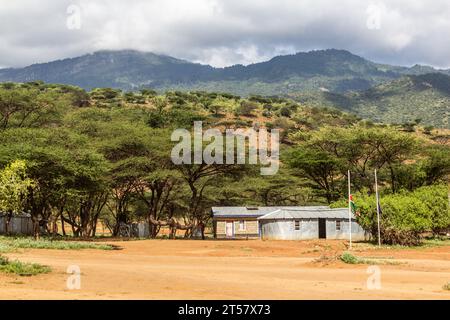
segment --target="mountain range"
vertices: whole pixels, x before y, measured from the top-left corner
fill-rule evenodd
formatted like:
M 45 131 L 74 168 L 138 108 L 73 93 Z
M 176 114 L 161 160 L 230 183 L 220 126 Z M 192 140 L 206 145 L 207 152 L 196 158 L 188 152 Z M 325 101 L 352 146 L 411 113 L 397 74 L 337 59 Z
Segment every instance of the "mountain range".
M 40 80 L 51 83 L 58 83 L 76 85 L 88 90 L 97 87 L 108 87 L 126 90 L 138 90 L 144 88 L 151 88 L 159 90 L 202 90 L 227 92 L 244 96 L 255 94 L 262 95 L 290 96 L 308 103 L 333 107 L 353 112 L 362 117 L 384 122 L 407 122 L 419 118 L 426 124 L 442 127 L 449 127 L 448 119 L 450 111 L 450 70 L 440 70 L 427 66 L 417 65 L 410 67 L 388 65 L 373 62 L 344 50 L 328 49 L 278 56 L 264 62 L 247 65 L 238 65 L 222 68 L 216 68 L 163 55 L 132 50 L 108 51 L 100 51 L 78 57 L 31 65 L 23 68 L 14 68 L 0 69 L 0 82 L 12 81 L 21 82 Z

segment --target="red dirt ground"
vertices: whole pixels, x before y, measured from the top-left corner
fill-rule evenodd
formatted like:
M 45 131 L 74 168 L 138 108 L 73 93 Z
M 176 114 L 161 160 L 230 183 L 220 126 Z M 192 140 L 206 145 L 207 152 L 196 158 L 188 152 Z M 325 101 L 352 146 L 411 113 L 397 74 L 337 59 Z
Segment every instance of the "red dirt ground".
M 81 250 L 75 251 L 32 249 L 6 254 L 9 258 L 52 266 L 52 273 L 30 277 L 0 274 L 0 299 L 7 299 L 450 299 L 450 291 L 443 290 L 443 285 L 450 281 L 450 246 L 413 249 L 381 249 L 361 243 L 355 244 L 352 253 L 357 256 L 386 261 L 379 265 L 381 272 L 381 290 L 371 290 L 367 289 L 368 265 L 347 265 L 335 258 L 348 248 L 346 242 L 325 240 L 307 241 L 269 241 L 251 240 L 245 241 L 142 240 L 136 241 L 113 242 L 122 250 L 107 251 L 99 250 Z M 66 272 L 68 265 L 78 265 L 81 269 L 81 290 L 67 290 L 66 281 L 69 276 Z

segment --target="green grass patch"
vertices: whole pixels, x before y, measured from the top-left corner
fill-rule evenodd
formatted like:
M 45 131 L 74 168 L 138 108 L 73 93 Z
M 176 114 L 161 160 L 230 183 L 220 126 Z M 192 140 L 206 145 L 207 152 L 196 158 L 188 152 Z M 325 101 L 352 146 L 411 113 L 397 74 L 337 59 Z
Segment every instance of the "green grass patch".
M 111 250 L 115 249 L 114 246 L 107 244 L 101 244 L 89 242 L 80 242 L 60 240 L 55 240 L 43 239 L 37 240 L 30 238 L 16 238 L 0 237 L 0 252 L 8 252 L 13 251 L 17 249 L 45 249 L 68 250 L 93 249 L 106 250 Z
M 50 267 L 38 264 L 32 263 L 24 263 L 17 260 L 11 261 L 4 257 L 0 256 L 0 272 L 15 274 L 21 276 L 31 276 L 39 274 L 48 273 L 51 271 Z
M 403 264 L 403 263 L 398 261 L 374 259 L 360 258 L 348 252 L 344 252 L 343 254 L 339 256 L 339 259 L 343 262 L 347 264 L 359 264 L 378 265 L 396 265 Z
M 425 239 L 420 247 L 428 248 L 429 247 L 435 247 L 446 246 L 450 246 L 450 239 Z
M 358 264 L 359 260 L 357 257 L 348 252 L 345 252 L 340 256 L 340 260 L 345 263 L 350 264 Z
M 380 249 L 386 249 L 411 250 L 409 249 L 419 250 L 436 247 L 450 246 L 450 239 L 430 238 L 432 239 L 423 239 L 419 245 L 412 246 L 394 245 L 390 245 L 382 244 Z M 359 248 L 379 249 L 378 244 L 373 242 L 364 241 L 357 244 Z

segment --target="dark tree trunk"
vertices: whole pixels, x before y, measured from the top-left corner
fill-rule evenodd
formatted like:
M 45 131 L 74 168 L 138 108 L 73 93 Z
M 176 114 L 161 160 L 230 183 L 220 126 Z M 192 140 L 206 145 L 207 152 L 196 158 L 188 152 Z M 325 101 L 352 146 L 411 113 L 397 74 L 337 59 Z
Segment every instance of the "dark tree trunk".
M 6 216 L 5 219 L 5 227 L 6 235 L 9 236 L 11 232 L 10 228 L 10 224 L 12 219 L 13 213 L 10 211 L 9 211 Z
M 61 212 L 61 218 L 60 216 L 61 220 L 62 235 L 65 236 L 66 236 L 65 225 L 65 223 Z

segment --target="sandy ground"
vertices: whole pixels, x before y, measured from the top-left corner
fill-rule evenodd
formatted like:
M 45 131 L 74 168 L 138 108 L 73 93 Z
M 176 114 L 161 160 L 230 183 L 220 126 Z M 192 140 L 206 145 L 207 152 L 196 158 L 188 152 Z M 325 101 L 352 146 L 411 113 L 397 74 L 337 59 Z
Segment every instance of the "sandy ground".
M 5 299 L 450 299 L 450 291 L 443 290 L 441 286 L 450 281 L 450 246 L 415 249 L 378 249 L 362 244 L 356 244 L 353 249 L 355 256 L 381 259 L 392 264 L 380 264 L 381 290 L 368 290 L 367 281 L 371 274 L 367 273 L 368 265 L 349 265 L 332 259 L 346 249 L 346 242 L 324 240 L 295 242 L 287 241 L 200 241 L 178 240 L 143 240 L 113 243 L 121 248 L 113 251 L 93 250 L 68 251 L 35 249 L 5 254 L 10 258 L 52 266 L 52 273 L 30 277 L 20 277 L 0 273 L 0 298 Z M 67 268 L 71 265 L 78 265 L 81 270 L 81 290 L 67 290 Z

